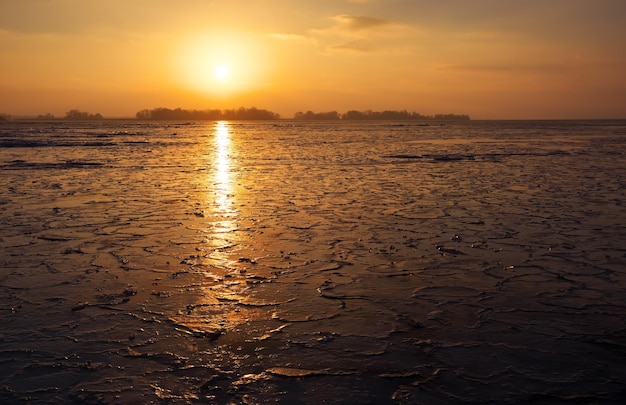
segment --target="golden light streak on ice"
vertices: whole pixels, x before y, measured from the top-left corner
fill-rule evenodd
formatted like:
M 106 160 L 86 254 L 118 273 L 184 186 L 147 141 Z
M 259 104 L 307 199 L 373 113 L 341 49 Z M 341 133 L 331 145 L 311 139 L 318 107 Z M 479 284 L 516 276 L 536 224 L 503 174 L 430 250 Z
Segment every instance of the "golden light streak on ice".
M 231 174 L 231 160 L 230 156 L 231 152 L 231 145 L 229 123 L 225 121 L 220 121 L 215 124 L 215 135 L 214 140 L 215 144 L 214 167 L 215 179 L 214 177 L 215 191 L 216 213 L 223 218 L 220 227 L 225 231 L 230 231 L 232 227 L 231 219 L 234 214 L 232 206 L 233 190 Z

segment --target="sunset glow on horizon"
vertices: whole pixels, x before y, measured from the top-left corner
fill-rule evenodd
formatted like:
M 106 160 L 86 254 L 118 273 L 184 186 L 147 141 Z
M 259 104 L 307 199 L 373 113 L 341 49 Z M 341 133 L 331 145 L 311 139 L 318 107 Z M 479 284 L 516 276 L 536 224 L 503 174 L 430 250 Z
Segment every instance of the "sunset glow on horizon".
M 111 117 L 130 117 L 143 108 L 166 107 L 196 109 L 220 109 L 254 106 L 274 111 L 289 119 L 296 111 L 401 110 L 417 111 L 424 114 L 447 113 L 467 114 L 476 119 L 591 118 L 626 118 L 626 29 L 623 25 L 626 3 L 620 0 L 564 0 L 513 2 L 489 0 L 466 1 L 402 0 L 243 1 L 209 2 L 190 0 L 174 4 L 166 1 L 32 0 L 20 2 L 0 1 L 0 113 L 26 117 L 49 113 L 59 116 L 74 108 Z

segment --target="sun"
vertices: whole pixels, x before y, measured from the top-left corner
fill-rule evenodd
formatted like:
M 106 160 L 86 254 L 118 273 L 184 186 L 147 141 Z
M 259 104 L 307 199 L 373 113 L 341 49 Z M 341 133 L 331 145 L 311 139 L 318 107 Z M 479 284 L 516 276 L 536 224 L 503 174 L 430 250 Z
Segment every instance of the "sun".
M 181 37 L 174 48 L 172 56 L 173 75 L 181 86 L 197 93 L 231 97 L 237 94 L 254 91 L 266 87 L 271 50 L 256 36 L 243 32 L 216 31 L 192 33 Z
M 229 67 L 223 64 L 220 64 L 214 67 L 214 74 L 215 78 L 221 81 L 225 80 L 229 77 L 230 73 Z

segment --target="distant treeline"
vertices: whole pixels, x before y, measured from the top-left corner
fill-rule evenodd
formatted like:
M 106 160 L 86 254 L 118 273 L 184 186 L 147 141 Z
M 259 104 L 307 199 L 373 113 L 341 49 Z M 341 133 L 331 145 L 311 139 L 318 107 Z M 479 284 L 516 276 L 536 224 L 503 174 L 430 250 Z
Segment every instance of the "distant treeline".
M 370 110 L 362 111 L 351 110 L 342 114 L 335 111 L 317 113 L 310 111 L 304 112 L 298 112 L 294 115 L 294 119 L 301 120 L 439 120 L 470 120 L 469 115 L 449 114 L 423 115 L 416 112 L 410 112 L 406 110 L 395 111 L 397 110 L 374 111 Z
M 59 119 L 80 121 L 87 120 L 101 120 L 105 118 L 99 113 L 94 114 L 86 112 L 81 111 L 77 109 L 73 109 L 65 113 L 65 117 L 56 117 L 50 113 L 37 115 L 36 119 L 41 120 L 59 120 Z
M 241 107 L 238 109 L 231 109 L 223 110 L 215 109 L 199 110 L 171 109 L 165 108 L 145 109 L 136 113 L 136 118 L 142 120 L 275 120 L 280 119 L 280 115 L 270 111 L 262 109 L 257 109 L 256 107 L 248 108 Z
M 237 109 L 221 110 L 217 109 L 197 110 L 187 110 L 179 108 L 174 109 L 164 108 L 146 109 L 136 113 L 136 118 L 143 120 L 273 120 L 280 119 L 280 115 L 276 113 L 263 109 L 241 107 Z M 297 112 L 293 118 L 297 120 L 470 120 L 469 115 L 451 114 L 422 115 L 416 112 L 410 112 L 406 110 L 394 111 L 396 110 L 374 111 L 370 110 L 362 111 L 351 110 L 342 114 L 336 111 L 324 112 Z
M 103 116 L 99 113 L 93 114 L 87 112 L 83 112 L 76 109 L 72 110 L 68 111 L 65 116 L 66 121 L 67 120 L 102 120 Z
M 136 118 L 140 120 L 260 120 L 280 120 L 280 115 L 271 111 L 254 107 L 222 110 L 218 109 L 190 110 L 178 108 L 174 109 L 161 108 L 145 109 L 136 113 Z M 344 113 L 340 113 L 336 111 L 322 112 L 305 111 L 295 113 L 293 119 L 298 120 L 416 120 L 429 121 L 470 120 L 469 115 L 457 114 L 446 114 L 424 115 L 406 110 L 364 111 L 351 110 Z M 72 109 L 66 113 L 64 118 L 58 118 L 51 114 L 38 115 L 36 119 L 47 120 L 63 119 L 68 120 L 101 120 L 105 118 L 99 113 L 93 114 L 76 109 Z M 12 117 L 6 114 L 0 114 L 0 121 L 9 121 Z

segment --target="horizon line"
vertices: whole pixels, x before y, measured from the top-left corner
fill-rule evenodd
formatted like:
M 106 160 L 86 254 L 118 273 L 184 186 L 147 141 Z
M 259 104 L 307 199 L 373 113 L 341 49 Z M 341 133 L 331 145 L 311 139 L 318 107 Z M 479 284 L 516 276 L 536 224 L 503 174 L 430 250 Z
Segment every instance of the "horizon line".
M 16 121 L 57 121 L 80 122 L 109 121 L 121 120 L 136 121 L 210 121 L 214 122 L 223 121 L 296 121 L 300 122 L 315 121 L 324 121 L 328 122 L 343 121 L 438 121 L 437 119 L 378 119 L 378 118 L 364 119 L 300 119 L 292 117 L 284 118 L 283 117 L 270 119 L 173 119 L 140 119 L 130 116 L 110 116 L 97 119 L 68 119 L 64 117 L 45 118 L 41 118 L 31 115 L 10 115 L 10 119 L 4 120 L 0 119 L 0 123 Z M 626 121 L 626 117 L 620 118 L 611 117 L 595 118 L 583 118 L 561 117 L 559 118 L 476 118 L 453 120 L 455 119 L 439 120 L 440 121 L 541 121 Z

